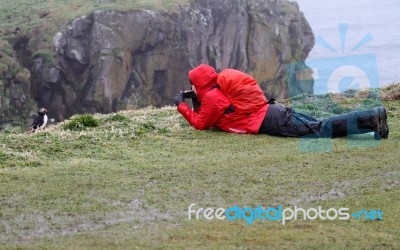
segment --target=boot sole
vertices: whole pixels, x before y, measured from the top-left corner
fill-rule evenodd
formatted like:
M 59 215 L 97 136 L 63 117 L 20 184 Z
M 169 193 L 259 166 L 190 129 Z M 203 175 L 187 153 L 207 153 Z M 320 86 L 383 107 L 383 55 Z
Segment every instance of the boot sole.
M 379 107 L 379 133 L 380 137 L 384 139 L 388 139 L 389 129 L 387 122 L 387 114 L 386 109 L 385 107 L 381 107 L 380 109 Z

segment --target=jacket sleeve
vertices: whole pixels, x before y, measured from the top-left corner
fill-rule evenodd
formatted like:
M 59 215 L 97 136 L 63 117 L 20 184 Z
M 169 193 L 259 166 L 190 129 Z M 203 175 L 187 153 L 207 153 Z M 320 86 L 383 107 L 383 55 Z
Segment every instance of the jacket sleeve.
M 204 130 L 208 129 L 213 126 L 224 113 L 226 109 L 230 106 L 230 102 L 226 97 L 222 96 L 214 95 L 210 94 L 206 94 L 203 99 L 199 108 L 194 112 L 187 104 L 183 102 L 178 106 L 178 110 L 189 123 L 189 124 L 193 126 L 199 130 Z

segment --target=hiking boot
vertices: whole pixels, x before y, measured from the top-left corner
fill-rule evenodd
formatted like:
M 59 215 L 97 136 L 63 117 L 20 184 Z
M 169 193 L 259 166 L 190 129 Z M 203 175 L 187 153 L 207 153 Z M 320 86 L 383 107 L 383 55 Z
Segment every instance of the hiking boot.
M 379 137 L 384 139 L 388 139 L 389 129 L 389 127 L 387 123 L 387 115 L 386 108 L 384 107 L 379 107 L 377 108 L 376 108 L 378 112 L 379 116 L 378 125 L 379 123 Z
M 321 122 L 320 130 L 320 134 L 326 137 L 332 137 L 332 138 L 355 134 L 362 134 L 367 133 L 374 132 L 374 138 L 379 141 L 381 138 L 386 139 L 388 138 L 389 130 L 387 122 L 387 115 L 385 107 L 377 107 L 377 108 L 365 110 L 355 111 L 347 113 L 324 119 Z
M 360 127 L 363 128 L 368 128 L 374 130 L 374 138 L 377 140 L 384 139 L 388 139 L 389 129 L 387 122 L 387 113 L 385 107 L 378 107 L 373 109 L 373 115 L 364 119 L 360 122 Z
M 380 107 L 372 109 L 363 111 L 358 111 L 354 112 L 358 117 L 357 122 L 359 131 L 363 131 L 363 133 L 366 133 L 367 131 L 374 132 L 374 139 L 379 140 L 381 139 L 383 134 L 381 131 L 382 124 L 382 120 L 381 117 L 384 117 L 384 113 L 381 107 Z

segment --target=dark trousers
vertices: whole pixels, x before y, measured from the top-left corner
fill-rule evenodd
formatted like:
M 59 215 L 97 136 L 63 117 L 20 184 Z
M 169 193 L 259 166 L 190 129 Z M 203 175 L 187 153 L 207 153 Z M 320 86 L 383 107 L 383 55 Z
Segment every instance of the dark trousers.
M 374 110 L 356 111 L 330 117 L 322 120 L 318 120 L 308 115 L 300 113 L 296 113 L 294 109 L 278 104 L 270 104 L 265 118 L 259 130 L 259 133 L 278 136 L 295 137 L 300 137 L 307 136 L 319 138 L 320 137 L 331 138 L 338 137 L 342 137 L 353 134 L 358 134 L 374 132 L 373 128 L 360 128 L 359 121 L 373 116 L 375 111 Z

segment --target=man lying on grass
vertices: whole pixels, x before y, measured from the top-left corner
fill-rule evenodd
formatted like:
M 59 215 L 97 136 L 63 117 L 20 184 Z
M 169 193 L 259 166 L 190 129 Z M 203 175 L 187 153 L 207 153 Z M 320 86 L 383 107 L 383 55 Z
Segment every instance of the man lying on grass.
M 291 108 L 276 104 L 272 101 L 267 101 L 256 81 L 250 76 L 237 70 L 227 69 L 218 74 L 213 67 L 203 64 L 189 71 L 189 79 L 196 97 L 193 98 L 194 109 L 190 108 L 185 102 L 183 91 L 173 99 L 178 110 L 189 123 L 197 129 L 204 130 L 215 127 L 227 132 L 249 134 L 266 134 L 280 136 L 295 137 L 310 136 L 331 138 L 348 136 L 346 135 L 374 132 L 375 139 L 388 138 L 389 131 L 385 106 L 362 111 L 355 111 L 320 120 L 305 114 L 297 113 Z

